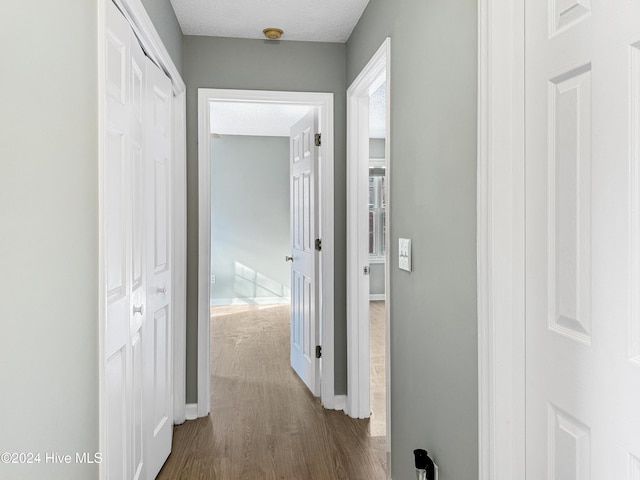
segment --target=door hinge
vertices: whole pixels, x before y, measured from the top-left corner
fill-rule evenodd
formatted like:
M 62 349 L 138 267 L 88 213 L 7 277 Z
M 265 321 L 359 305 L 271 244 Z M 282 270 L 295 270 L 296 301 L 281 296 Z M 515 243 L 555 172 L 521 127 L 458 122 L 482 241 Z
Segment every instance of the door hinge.
M 322 240 L 319 238 L 315 240 L 315 250 L 320 251 L 322 250 Z
M 321 145 L 321 135 L 320 133 L 316 133 L 315 136 L 315 146 L 320 147 Z
M 365 266 L 363 270 L 364 270 L 364 275 L 370 275 L 370 268 L 369 266 Z
M 315 351 L 315 357 L 318 359 L 320 359 L 322 354 L 321 353 L 321 346 L 319 345 L 317 345 Z

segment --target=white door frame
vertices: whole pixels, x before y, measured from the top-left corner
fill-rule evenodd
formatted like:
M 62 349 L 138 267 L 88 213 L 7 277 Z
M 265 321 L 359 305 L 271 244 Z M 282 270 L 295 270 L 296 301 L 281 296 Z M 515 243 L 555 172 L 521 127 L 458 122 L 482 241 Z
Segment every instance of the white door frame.
M 320 108 L 319 126 L 322 137 L 318 171 L 319 193 L 319 237 L 323 239 L 319 265 L 319 296 L 317 300 L 320 313 L 322 350 L 321 377 L 321 402 L 326 409 L 336 409 L 334 390 L 334 195 L 333 191 L 334 165 L 334 114 L 332 93 L 237 90 L 200 88 L 198 92 L 198 183 L 199 193 L 198 214 L 199 220 L 198 247 L 198 393 L 197 416 L 202 417 L 210 413 L 210 293 L 211 237 L 210 130 L 210 105 L 212 101 L 293 104 Z
M 347 306 L 347 375 L 348 381 L 346 413 L 353 418 L 370 418 L 370 379 L 369 290 L 364 281 L 364 268 L 369 266 L 368 241 L 369 231 L 367 210 L 363 207 L 368 200 L 369 135 L 369 97 L 386 80 L 386 124 L 385 163 L 387 193 L 386 224 L 390 225 L 390 159 L 390 55 L 391 39 L 387 38 L 348 89 L 347 94 Z M 390 228 L 386 229 L 387 260 L 385 264 L 385 290 L 387 301 L 385 305 L 386 340 L 385 344 L 386 374 L 387 447 L 389 452 L 390 386 L 389 330 L 390 326 Z
M 172 312 L 174 325 L 173 340 L 173 398 L 174 424 L 182 423 L 185 419 L 186 395 L 186 215 L 186 86 L 158 34 L 140 0 L 113 0 L 125 17 L 148 56 L 166 72 L 172 82 L 173 96 L 172 112 L 174 130 L 172 151 L 173 155 L 173 235 L 172 278 L 173 308 Z M 105 387 L 105 370 L 104 357 L 105 325 L 106 319 L 105 276 L 104 213 L 102 204 L 99 211 L 99 350 L 99 407 L 100 451 L 106 452 L 106 414 L 104 401 Z M 112 0 L 98 0 L 97 56 L 98 60 L 98 109 L 99 147 L 98 151 L 99 173 L 98 181 L 101 189 L 104 183 L 106 108 L 104 101 L 106 94 L 105 72 L 106 2 Z M 100 478 L 106 478 L 106 462 L 102 462 L 99 471 Z M 100 199 L 104 193 L 100 190 Z
M 524 0 L 479 0 L 478 143 L 478 219 L 478 343 L 479 383 L 479 480 L 525 479 L 525 395 L 524 232 L 524 125 Z

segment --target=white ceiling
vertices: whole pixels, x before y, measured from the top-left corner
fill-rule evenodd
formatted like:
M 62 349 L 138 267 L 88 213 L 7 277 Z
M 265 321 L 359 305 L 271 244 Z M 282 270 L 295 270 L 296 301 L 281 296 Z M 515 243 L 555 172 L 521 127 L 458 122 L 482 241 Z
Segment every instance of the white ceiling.
M 264 39 L 262 31 L 269 26 L 285 30 L 281 40 L 328 42 L 345 43 L 370 0 L 180 0 L 171 0 L 184 35 L 195 35 L 243 38 Z
M 370 96 L 369 117 L 369 134 L 370 138 L 386 138 L 386 81 Z
M 292 126 L 306 114 L 310 107 L 301 105 L 224 101 L 211 102 L 210 117 L 211 133 L 222 135 L 279 136 L 288 137 Z M 386 84 L 383 83 L 370 97 L 370 108 L 369 112 L 370 120 L 369 126 L 371 138 L 386 138 Z
M 243 102 L 212 102 L 211 115 L 211 133 L 216 133 L 222 135 L 282 136 L 289 136 L 291 127 L 307 113 L 310 107 L 307 106 Z

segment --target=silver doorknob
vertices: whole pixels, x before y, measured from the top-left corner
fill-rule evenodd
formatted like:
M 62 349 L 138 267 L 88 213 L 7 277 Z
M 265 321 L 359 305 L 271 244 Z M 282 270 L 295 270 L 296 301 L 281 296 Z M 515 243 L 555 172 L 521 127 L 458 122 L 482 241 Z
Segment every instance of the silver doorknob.
M 134 315 L 138 314 L 143 315 L 143 312 L 144 308 L 142 304 L 141 305 L 133 307 L 133 313 Z
M 293 261 L 293 257 L 291 256 L 285 256 L 285 261 L 289 262 L 288 261 L 294 262 Z

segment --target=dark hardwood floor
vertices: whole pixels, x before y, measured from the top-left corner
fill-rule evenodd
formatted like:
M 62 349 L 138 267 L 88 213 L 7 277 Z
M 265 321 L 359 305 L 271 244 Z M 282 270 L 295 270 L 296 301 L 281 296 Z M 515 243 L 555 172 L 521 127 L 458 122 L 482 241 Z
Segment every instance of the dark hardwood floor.
M 211 415 L 175 427 L 173 451 L 159 475 L 158 479 L 299 479 L 330 480 L 334 479 L 357 480 L 385 479 L 385 436 L 370 436 L 370 420 L 353 420 L 342 412 L 324 410 L 318 399 L 313 397 L 289 365 L 289 306 L 248 306 L 244 307 L 217 307 L 212 310 L 212 373 Z

